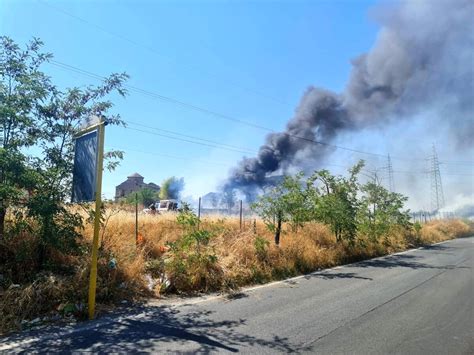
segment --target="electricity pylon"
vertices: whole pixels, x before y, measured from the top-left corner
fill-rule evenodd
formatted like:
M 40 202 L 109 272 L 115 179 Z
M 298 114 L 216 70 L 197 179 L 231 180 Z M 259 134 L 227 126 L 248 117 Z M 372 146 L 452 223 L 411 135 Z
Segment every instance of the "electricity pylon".
M 393 168 L 390 155 L 388 155 L 388 167 L 387 165 L 388 172 L 389 184 L 389 188 L 390 192 L 395 192 L 394 177 L 393 172 Z
M 432 211 L 436 212 L 443 207 L 445 202 L 440 172 L 438 156 L 436 150 L 434 143 L 433 145 L 433 154 L 431 158 L 430 174 L 431 178 L 431 205 Z

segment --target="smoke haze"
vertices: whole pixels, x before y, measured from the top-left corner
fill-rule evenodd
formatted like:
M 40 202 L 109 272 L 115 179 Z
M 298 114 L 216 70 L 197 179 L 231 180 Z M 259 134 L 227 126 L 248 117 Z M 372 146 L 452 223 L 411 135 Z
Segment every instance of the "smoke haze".
M 361 55 L 352 61 L 352 72 L 343 92 L 339 94 L 318 87 L 309 87 L 302 97 L 293 117 L 287 124 L 285 131 L 268 134 L 256 157 L 242 159 L 232 171 L 224 187 L 239 189 L 249 197 L 265 185 L 269 176 L 285 173 L 292 169 L 306 170 L 310 160 L 313 168 L 317 168 L 336 148 L 330 145 L 316 144 L 315 141 L 331 143 L 341 136 L 351 132 L 388 126 L 403 120 L 413 120 L 425 112 L 430 112 L 426 122 L 449 128 L 446 134 L 457 149 L 471 148 L 474 134 L 473 107 L 474 78 L 473 68 L 474 28 L 472 18 L 474 11 L 474 2 L 466 0 L 450 1 L 408 1 L 380 8 L 374 14 L 381 27 L 374 45 L 369 52 Z M 380 152 L 375 145 L 368 151 Z

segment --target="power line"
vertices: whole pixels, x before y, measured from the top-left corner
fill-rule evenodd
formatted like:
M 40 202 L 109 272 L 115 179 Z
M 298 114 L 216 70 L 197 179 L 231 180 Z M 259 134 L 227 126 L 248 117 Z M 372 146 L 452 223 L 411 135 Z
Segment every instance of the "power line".
M 174 131 L 166 130 L 147 125 L 145 125 L 128 120 L 124 120 L 124 122 L 131 124 L 137 125 L 142 127 L 159 131 L 167 132 L 172 134 L 184 137 L 199 140 L 210 143 L 212 147 L 225 149 L 230 148 L 229 150 L 234 151 L 246 153 L 245 152 L 256 154 L 256 152 L 249 148 L 242 147 L 224 144 L 219 142 L 188 135 L 179 133 Z M 394 180 L 393 173 L 401 174 L 427 174 L 431 172 L 428 170 L 421 170 L 405 171 L 393 170 L 393 166 L 391 162 L 391 157 L 389 154 L 388 159 L 388 166 L 379 168 L 380 169 L 386 169 L 388 174 L 389 184 L 389 190 L 393 192 L 395 191 Z M 443 175 L 458 176 L 474 176 L 474 174 L 456 173 L 450 173 L 448 172 Z M 346 166 L 335 164 L 329 164 L 327 163 L 323 166 L 332 166 L 348 169 L 351 168 Z M 153 134 L 152 132 L 126 127 L 126 128 L 134 130 L 141 132 Z M 175 137 L 171 137 L 167 135 L 157 134 L 157 135 L 173 139 L 182 140 Z M 194 142 L 184 139 L 185 142 L 199 144 L 199 142 Z M 220 147 L 223 146 L 224 148 Z
M 169 57 L 158 51 L 152 47 L 145 45 L 118 33 L 112 31 L 93 22 L 71 13 L 57 6 L 51 4 L 43 0 L 38 0 L 43 4 L 81 22 L 94 27 L 107 34 L 113 36 L 129 43 L 133 45 L 141 47 L 171 62 L 176 62 L 173 58 Z M 256 128 L 274 132 L 274 130 L 248 122 L 236 119 L 230 116 L 215 112 L 192 105 L 167 97 L 138 88 L 133 88 L 136 90 L 148 95 L 158 96 L 162 100 L 171 100 L 171 102 L 189 107 L 207 113 L 248 125 L 250 125 Z M 279 99 L 267 95 L 253 89 L 247 88 L 235 82 L 227 80 L 223 80 L 228 83 L 244 90 L 252 92 L 260 96 L 274 101 L 284 105 L 289 105 L 289 104 Z M 362 154 L 370 154 L 380 156 L 382 154 L 365 152 L 340 146 L 329 145 L 339 149 L 344 149 Z M 474 161 L 441 161 L 440 164 L 466 164 L 473 165 Z M 183 65 L 192 71 L 199 67 L 195 66 Z M 219 79 L 214 73 L 206 72 L 207 75 Z M 326 144 L 323 142 L 309 140 L 319 144 Z M 291 136 L 300 139 L 307 139 L 303 137 Z M 394 157 L 394 159 L 405 160 L 405 158 L 400 158 Z
M 142 94 L 164 101 L 173 103 L 183 107 L 224 119 L 245 125 L 267 131 L 271 133 L 278 133 L 286 135 L 292 138 L 300 139 L 312 143 L 320 145 L 348 151 L 355 153 L 364 154 L 374 156 L 385 157 L 384 154 L 368 152 L 319 141 L 308 138 L 295 135 L 284 132 L 277 132 L 273 129 L 256 124 L 214 111 L 191 104 L 166 96 L 162 95 L 130 85 L 126 84 L 124 86 L 132 91 Z M 103 80 L 107 78 L 67 64 L 53 60 L 50 60 L 50 64 L 55 65 L 64 69 L 71 70 L 78 73 L 83 74 L 96 79 Z M 396 158 L 401 159 L 406 160 L 403 158 Z
M 381 157 L 387 157 L 384 154 L 364 151 L 342 146 L 316 140 L 284 132 L 277 132 L 273 129 L 246 121 L 224 114 L 191 104 L 166 96 L 159 94 L 130 85 L 126 84 L 123 86 L 134 92 L 149 96 L 156 99 L 172 103 L 193 110 L 219 118 L 228 120 L 272 133 L 286 135 L 292 138 L 298 139 L 315 144 L 366 155 Z M 83 74 L 95 79 L 102 80 L 107 78 L 79 68 L 54 60 L 50 60 L 50 64 L 78 73 Z M 410 159 L 398 157 L 392 157 L 393 159 L 406 160 L 426 160 L 424 159 L 418 159 L 414 158 Z
M 126 123 L 146 128 L 169 133 L 176 135 L 194 139 L 200 140 L 214 144 L 219 145 L 225 146 L 230 148 L 240 150 L 244 150 L 250 153 L 256 154 L 256 151 L 249 148 L 237 146 L 229 145 L 222 143 L 206 139 L 184 134 L 178 132 L 162 129 L 155 127 L 128 120 L 124 120 Z M 394 179 L 393 174 L 395 173 L 410 174 L 427 174 L 431 172 L 428 170 L 398 171 L 393 170 L 393 165 L 391 161 L 391 157 L 392 156 L 388 155 L 388 165 L 378 169 L 387 169 L 388 177 L 389 181 L 392 180 L 389 184 L 390 185 L 389 189 L 393 192 L 395 191 Z M 450 173 L 448 172 L 443 175 L 464 176 L 474 176 L 474 174 L 456 173 Z M 323 164 L 326 166 L 332 166 L 344 168 L 348 169 L 349 167 L 344 166 L 335 164 Z
M 232 167 L 230 166 L 234 166 L 231 164 L 206 160 L 203 160 L 199 158 L 192 158 L 176 156 L 165 154 L 152 152 L 133 149 L 133 148 L 116 147 L 108 149 L 122 149 L 126 151 L 130 151 L 138 153 L 163 157 L 182 160 L 189 160 L 194 161 L 199 160 L 207 163 Z M 411 175 L 416 174 L 428 174 L 431 172 L 429 170 L 423 171 L 415 171 L 393 171 L 393 173 L 407 174 Z M 318 169 L 323 169 L 327 166 L 336 167 L 345 169 L 349 169 L 353 166 L 346 166 L 338 164 L 325 163 Z M 466 174 L 448 173 L 444 173 L 444 175 L 459 176 L 474 176 L 474 174 Z M 364 169 L 363 171 L 373 174 L 375 170 L 368 170 Z M 141 130 L 137 130 L 140 132 L 155 134 L 153 133 Z M 187 141 L 188 143 L 199 144 L 198 142 Z M 386 169 L 386 167 L 382 167 L 377 170 Z M 221 147 L 216 146 L 215 148 L 221 149 Z M 179 137 L 175 139 L 180 140 Z
M 211 144 L 200 142 L 194 141 L 187 139 L 171 136 L 155 132 L 148 131 L 136 128 L 126 127 L 124 127 L 125 129 L 130 130 L 136 131 L 149 134 L 167 138 L 180 141 L 189 143 L 196 144 L 209 147 L 222 149 L 241 153 L 247 154 L 250 152 L 248 151 L 244 151 L 227 147 L 223 146 L 220 146 L 219 143 Z
M 125 83 L 124 86 L 131 91 L 162 101 L 171 103 L 189 109 L 230 121 L 266 131 L 275 132 L 275 131 L 269 128 L 265 127 L 224 114 L 201 107 L 178 100 L 171 97 L 166 96 L 133 86 Z M 58 67 L 91 77 L 97 80 L 105 80 L 106 77 L 87 71 L 71 65 L 54 60 L 50 60 L 49 63 Z
M 256 152 L 253 150 L 248 148 L 237 146 L 226 144 L 207 139 L 181 133 L 173 131 L 142 124 L 137 122 L 126 120 L 123 121 L 126 122 L 126 123 L 137 126 L 154 130 L 171 134 L 176 135 L 187 138 L 203 141 L 205 142 L 223 146 L 233 149 L 236 149 L 240 151 L 246 151 L 249 153 L 255 154 Z
M 441 166 L 442 165 L 455 165 L 465 167 L 472 169 L 474 169 L 474 160 L 473 162 L 465 161 L 446 161 L 444 160 L 439 162 Z
M 456 173 L 443 173 L 443 175 L 456 176 L 474 176 L 474 174 L 470 174 Z
M 286 135 L 292 138 L 300 139 L 311 143 L 331 147 L 337 149 L 349 151 L 355 153 L 387 158 L 385 154 L 364 151 L 320 141 L 283 132 L 277 132 L 270 128 L 239 119 L 234 117 L 194 105 L 146 90 L 128 84 L 124 84 L 125 87 L 134 92 L 149 96 L 156 99 L 172 103 L 190 109 L 224 119 L 272 133 L 277 133 Z M 75 72 L 101 81 L 106 79 L 106 77 L 54 60 L 50 60 L 50 64 L 54 65 L 63 69 Z M 394 159 L 406 161 L 425 161 L 429 159 L 425 158 L 410 158 L 395 157 L 391 156 L 391 159 Z M 454 161 L 457 163 L 469 163 L 469 161 Z M 157 130 L 161 130 L 163 129 L 149 126 L 145 126 Z M 451 161 L 444 160 L 443 163 L 450 163 Z M 206 139 L 196 138 L 195 139 L 205 140 Z M 214 142 L 214 144 L 222 144 L 220 143 Z M 180 134 L 175 132 L 174 134 Z M 171 137 L 163 135 L 165 137 Z
M 193 161 L 197 161 L 214 165 L 218 165 L 230 167 L 234 166 L 231 164 L 220 162 L 205 160 L 198 158 L 191 158 L 187 157 L 177 156 L 166 154 L 147 151 L 133 149 L 133 148 L 115 146 L 113 147 L 107 147 L 107 149 L 122 150 L 126 152 L 132 152 L 149 155 L 162 157 L 174 159 L 178 160 Z M 350 170 L 351 166 L 347 166 L 336 164 L 326 163 L 318 169 L 323 169 L 328 166 L 337 167 Z M 366 172 L 372 172 L 367 170 L 362 170 Z
M 170 155 L 166 154 L 147 151 L 137 150 L 132 148 L 118 147 L 108 147 L 108 149 L 116 149 L 150 155 L 168 158 L 180 160 L 193 161 L 200 161 L 208 164 L 225 166 L 230 167 L 234 165 L 220 162 L 205 160 L 198 158 L 192 158 L 177 156 Z M 139 132 L 148 133 L 153 135 L 164 136 L 164 137 L 195 144 L 201 144 L 198 142 L 194 142 L 186 140 L 181 139 L 176 137 L 169 137 L 165 135 L 157 134 L 147 131 L 130 128 L 125 128 L 135 130 Z M 336 167 L 350 170 L 351 166 L 346 166 L 338 164 L 325 163 L 318 169 L 323 169 L 328 166 Z M 427 174 L 431 171 L 394 171 L 394 173 L 399 173 L 412 175 L 413 174 Z M 468 176 L 474 176 L 474 175 L 464 174 L 450 174 L 446 174 L 447 175 L 452 175 L 459 176 L 457 175 Z M 367 170 L 365 169 L 361 171 L 373 174 L 375 170 Z M 221 147 L 217 146 L 212 146 L 219 149 L 226 149 Z M 206 143 L 202 145 L 208 146 Z M 386 169 L 384 168 L 378 168 L 381 169 Z
M 138 47 L 141 47 L 154 54 L 163 58 L 171 63 L 178 63 L 174 59 L 163 54 L 152 47 L 145 45 L 127 37 L 96 24 L 88 20 L 67 11 L 59 7 L 52 5 L 45 1 L 39 0 L 40 2 L 49 7 L 68 16 L 93 27 L 109 35 L 120 39 Z M 268 95 L 254 89 L 249 88 L 234 81 L 227 79 L 223 79 L 211 72 L 204 70 L 197 66 L 187 65 L 181 63 L 180 65 L 187 68 L 191 71 L 198 69 L 200 73 L 203 73 L 220 81 L 239 88 L 245 91 L 252 93 L 286 106 L 289 106 L 289 104 L 281 100 Z
M 404 171 L 398 171 L 394 170 L 393 172 L 396 174 L 430 174 L 431 172 L 431 170 L 422 170 Z M 455 173 L 449 173 L 443 172 L 443 175 L 454 176 L 474 176 L 474 174 Z
M 130 148 L 116 146 L 114 147 L 107 147 L 107 149 L 122 150 L 126 152 L 132 152 L 149 155 L 167 158 L 179 160 L 190 161 L 195 161 L 205 163 L 211 165 L 217 165 L 230 167 L 232 165 L 231 164 L 220 162 L 205 160 L 204 160 L 200 158 L 194 158 L 178 156 L 166 154 L 147 151 L 138 150 Z

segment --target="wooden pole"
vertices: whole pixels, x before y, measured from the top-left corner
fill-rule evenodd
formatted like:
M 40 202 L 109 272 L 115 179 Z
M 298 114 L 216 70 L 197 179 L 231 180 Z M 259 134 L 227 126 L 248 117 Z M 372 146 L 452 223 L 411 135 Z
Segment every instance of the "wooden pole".
M 282 222 L 282 211 L 280 210 L 278 211 L 277 220 L 277 224 L 275 232 L 275 242 L 276 246 L 279 246 L 281 230 Z
M 201 213 L 201 197 L 199 197 L 198 202 L 198 218 L 200 221 Z
M 242 218 L 243 214 L 242 211 L 243 213 L 242 206 L 242 200 L 240 200 L 240 213 L 239 211 L 240 219 L 240 231 L 242 231 Z

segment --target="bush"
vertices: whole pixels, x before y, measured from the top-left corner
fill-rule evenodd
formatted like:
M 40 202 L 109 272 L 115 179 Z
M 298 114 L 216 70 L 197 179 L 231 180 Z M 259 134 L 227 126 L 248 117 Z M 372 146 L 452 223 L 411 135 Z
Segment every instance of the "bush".
M 218 259 L 213 249 L 209 246 L 213 234 L 207 230 L 199 230 L 200 221 L 192 211 L 182 211 L 177 217 L 177 223 L 184 229 L 184 233 L 174 242 L 168 242 L 169 251 L 165 263 L 165 268 L 166 274 L 170 282 L 170 290 L 189 293 L 200 291 L 206 292 L 220 289 L 223 282 L 223 273 L 218 264 Z
M 257 257 L 259 261 L 263 262 L 267 260 L 267 253 L 268 247 L 270 243 L 268 240 L 262 237 L 258 236 L 257 235 L 254 241 L 255 252 Z

